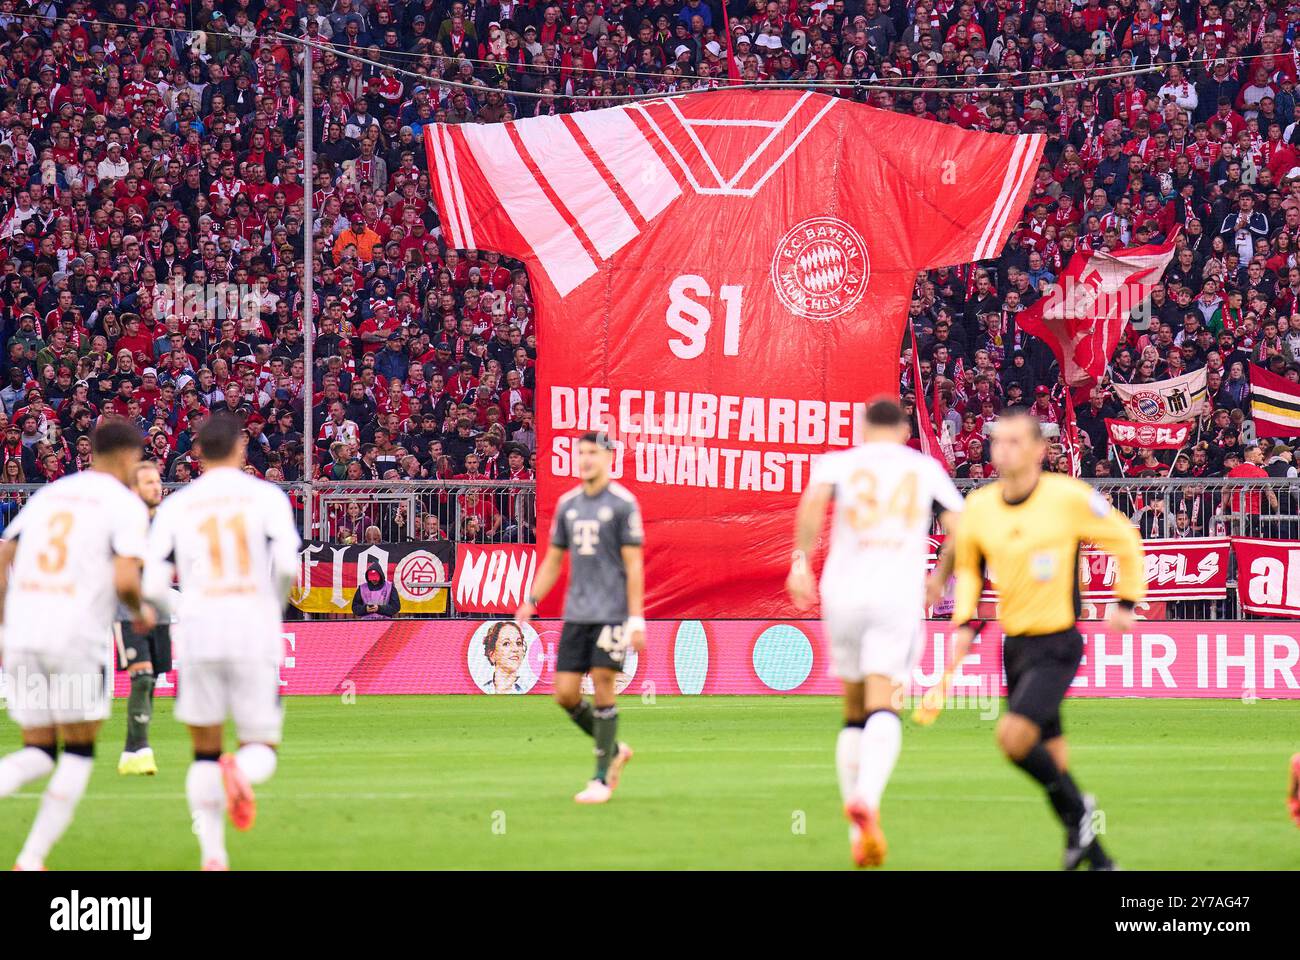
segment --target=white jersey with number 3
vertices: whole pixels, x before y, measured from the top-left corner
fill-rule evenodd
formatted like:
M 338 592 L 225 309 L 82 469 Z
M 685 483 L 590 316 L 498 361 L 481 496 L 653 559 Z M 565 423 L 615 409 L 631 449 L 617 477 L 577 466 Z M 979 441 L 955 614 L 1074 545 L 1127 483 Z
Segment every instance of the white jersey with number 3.
M 70 475 L 36 492 L 3 533 L 4 540 L 19 540 L 5 598 L 5 648 L 10 651 L 25 650 L 55 655 L 96 657 L 104 655 L 118 606 L 114 577 L 114 556 L 144 559 L 149 518 L 144 503 L 118 480 L 104 472 L 91 470 Z
M 151 599 L 161 597 L 170 586 L 173 568 L 180 587 L 175 632 L 183 661 L 239 660 L 278 663 L 282 653 L 283 580 L 296 570 L 300 543 L 289 501 L 279 488 L 232 468 L 215 468 L 164 500 L 157 512 L 150 533 L 145 578 L 145 595 Z
M 938 461 L 899 443 L 868 443 L 821 457 L 813 467 L 810 485 L 825 484 L 834 489 L 834 516 L 830 548 L 821 580 L 822 605 L 843 608 L 921 610 L 924 600 L 924 583 L 934 502 L 946 511 L 961 511 L 964 500 Z

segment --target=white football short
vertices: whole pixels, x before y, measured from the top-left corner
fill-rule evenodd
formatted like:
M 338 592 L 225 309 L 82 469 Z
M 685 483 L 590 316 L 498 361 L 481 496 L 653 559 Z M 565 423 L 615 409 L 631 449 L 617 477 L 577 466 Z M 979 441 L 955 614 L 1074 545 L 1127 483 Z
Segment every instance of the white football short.
M 830 649 L 830 674 L 846 682 L 859 682 L 869 675 L 882 675 L 904 685 L 909 683 L 922 646 L 921 615 L 901 615 L 895 610 L 885 611 L 856 608 L 837 609 L 823 605 L 823 622 Z
M 223 725 L 228 717 L 234 720 L 238 741 L 278 745 L 281 739 L 283 720 L 278 665 L 255 661 L 190 661 L 182 659 L 178 665 L 175 717 L 185 725 L 201 727 Z
M 4 654 L 4 669 L 6 677 L 5 699 L 10 716 L 20 728 L 27 729 L 106 720 L 110 715 L 112 694 L 112 678 L 107 655 L 98 658 L 74 654 L 54 655 L 28 650 L 10 650 Z

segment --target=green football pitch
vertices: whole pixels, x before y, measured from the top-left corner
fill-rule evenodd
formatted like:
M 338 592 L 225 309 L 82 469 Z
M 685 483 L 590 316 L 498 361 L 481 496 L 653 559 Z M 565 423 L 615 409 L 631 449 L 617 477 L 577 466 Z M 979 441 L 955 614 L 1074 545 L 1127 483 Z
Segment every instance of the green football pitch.
M 653 703 L 626 696 L 620 705 L 622 734 L 637 751 L 611 804 L 580 808 L 570 799 L 591 773 L 590 744 L 547 697 L 428 697 L 295 698 L 287 701 L 286 737 L 276 778 L 259 789 L 258 825 L 246 835 L 227 831 L 232 867 L 239 869 L 623 868 L 642 869 L 774 868 L 841 869 L 850 866 L 833 762 L 839 702 L 825 697 L 660 697 Z M 1300 867 L 1300 835 L 1283 808 L 1287 759 L 1300 748 L 1300 703 L 1191 700 L 1072 700 L 1065 713 L 1077 780 L 1100 800 L 1106 843 L 1125 869 L 1272 869 Z M 954 709 L 927 730 L 906 723 L 903 750 L 881 814 L 891 847 L 887 869 L 1055 869 L 1063 837 L 1039 790 L 995 752 L 992 718 Z M 193 869 L 198 859 L 183 792 L 189 747 L 167 701 L 159 701 L 153 739 L 161 772 L 154 778 L 125 778 L 115 773 L 124 725 L 122 702 L 100 736 L 97 768 L 74 824 L 48 861 L 52 869 Z M 39 803 L 41 781 L 0 802 L 0 859 L 15 857 Z M 7 751 L 19 742 L 14 726 L 2 721 L 0 749 Z

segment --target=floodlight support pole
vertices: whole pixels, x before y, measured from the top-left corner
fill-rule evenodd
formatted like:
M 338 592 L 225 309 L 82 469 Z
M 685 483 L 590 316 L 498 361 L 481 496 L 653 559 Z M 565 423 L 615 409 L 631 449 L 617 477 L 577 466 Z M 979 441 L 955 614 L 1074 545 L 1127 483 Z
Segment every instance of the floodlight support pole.
M 304 250 L 303 293 L 304 384 L 303 395 L 303 477 L 306 493 L 303 512 L 303 539 L 313 539 L 315 425 L 314 420 L 314 213 L 313 206 L 314 162 L 313 48 L 303 45 L 303 91 L 304 129 L 303 152 L 303 246 Z

